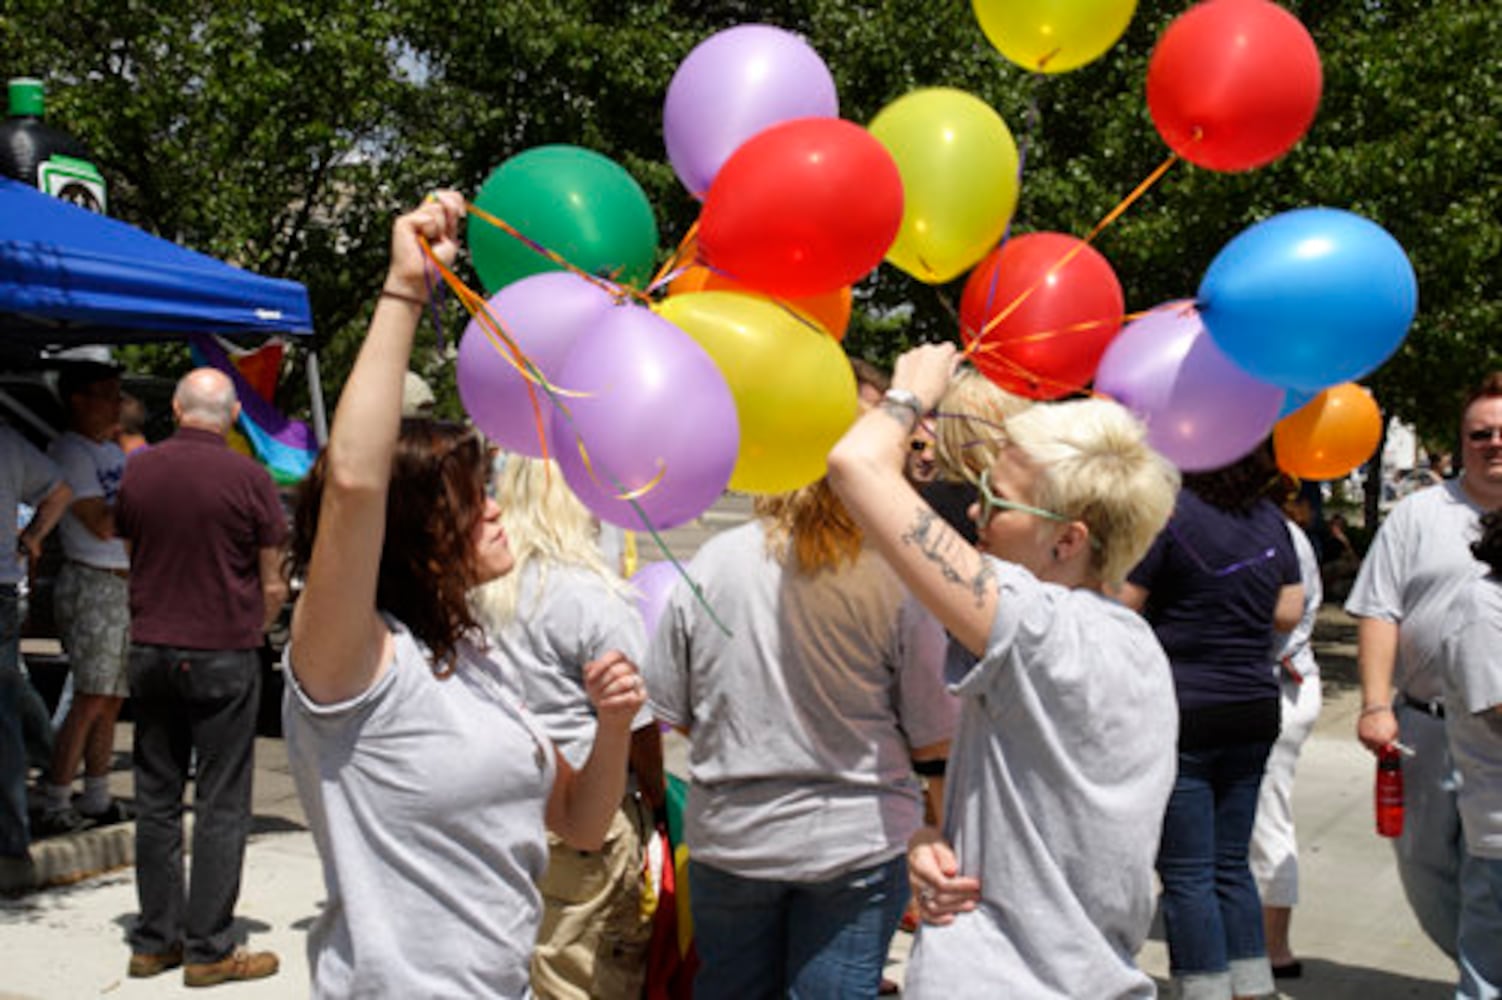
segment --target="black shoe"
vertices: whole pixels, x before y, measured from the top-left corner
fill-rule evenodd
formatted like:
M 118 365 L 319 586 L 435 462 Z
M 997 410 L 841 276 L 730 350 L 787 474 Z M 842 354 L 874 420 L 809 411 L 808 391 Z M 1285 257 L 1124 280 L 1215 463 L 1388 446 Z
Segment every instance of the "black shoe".
M 134 811 L 120 800 L 112 798 L 109 805 L 102 812 L 96 813 L 79 813 L 83 818 L 92 822 L 97 826 L 106 826 L 129 821 L 135 818 Z
M 1275 979 L 1289 979 L 1300 978 L 1302 975 L 1302 965 L 1300 961 L 1296 960 L 1283 965 L 1273 965 L 1271 968 L 1272 974 Z
M 39 839 L 76 833 L 90 829 L 97 825 L 94 820 L 81 815 L 70 806 L 59 809 L 53 809 L 44 811 L 32 831 L 34 839 Z

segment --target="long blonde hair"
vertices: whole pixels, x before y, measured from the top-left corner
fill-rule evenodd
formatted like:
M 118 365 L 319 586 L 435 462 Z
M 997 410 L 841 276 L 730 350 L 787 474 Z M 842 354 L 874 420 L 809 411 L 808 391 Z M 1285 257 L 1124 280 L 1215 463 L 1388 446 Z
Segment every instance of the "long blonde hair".
M 594 515 L 572 494 L 556 462 L 510 454 L 499 455 L 492 479 L 502 514 L 502 522 L 515 563 L 511 572 L 476 589 L 470 597 L 486 629 L 497 629 L 510 623 L 523 611 L 519 606 L 521 573 L 530 564 L 537 563 L 541 581 L 552 564 L 572 565 L 595 573 L 620 595 L 629 598 L 632 590 L 604 560 L 598 543 L 599 527 Z
M 990 469 L 1006 439 L 1004 427 L 1008 418 L 1016 416 L 1031 406 L 1032 401 L 1004 390 L 972 368 L 965 367 L 958 372 L 938 405 L 934 428 L 935 443 L 940 479 L 973 482 Z
M 789 493 L 756 498 L 754 511 L 764 523 L 769 554 L 779 560 L 791 561 L 793 568 L 807 576 L 825 569 L 836 570 L 843 563 L 854 563 L 859 556 L 863 543 L 862 532 L 824 478 Z

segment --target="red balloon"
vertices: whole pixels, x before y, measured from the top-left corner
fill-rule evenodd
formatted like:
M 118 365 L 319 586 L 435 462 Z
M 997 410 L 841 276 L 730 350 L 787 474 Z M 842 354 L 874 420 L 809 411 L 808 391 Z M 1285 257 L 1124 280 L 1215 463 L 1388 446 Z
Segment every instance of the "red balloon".
M 1151 56 L 1146 84 L 1148 106 L 1157 130 L 1171 149 L 1198 165 L 1220 171 L 1245 171 L 1271 162 L 1291 148 L 1309 128 L 1321 97 L 1322 75 L 1318 50 L 1304 25 L 1292 14 L 1268 0 L 1211 0 L 1193 7 L 1169 24 Z
M 797 297 L 832 291 L 854 283 L 880 263 L 898 233 L 903 211 L 903 191 L 897 167 L 888 151 L 864 129 L 850 122 L 832 118 L 807 118 L 781 123 L 759 133 L 737 148 L 716 176 L 705 199 L 698 236 L 701 261 L 747 286 L 780 296 Z
M 979 339 L 969 358 L 979 371 L 1005 390 L 1036 399 L 1054 399 L 1081 390 L 1091 381 L 1104 351 L 1121 326 L 1124 309 L 1123 291 L 1111 265 L 1099 252 L 1075 237 L 1046 231 L 1016 237 L 988 255 L 967 278 L 960 309 L 961 333 L 968 348 Z

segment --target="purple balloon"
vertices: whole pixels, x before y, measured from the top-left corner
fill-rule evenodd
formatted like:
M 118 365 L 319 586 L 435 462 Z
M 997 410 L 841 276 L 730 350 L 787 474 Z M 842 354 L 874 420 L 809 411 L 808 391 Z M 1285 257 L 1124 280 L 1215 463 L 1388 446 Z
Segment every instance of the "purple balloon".
M 669 159 L 677 175 L 692 195 L 702 200 L 725 160 L 745 141 L 771 125 L 802 117 L 838 117 L 838 98 L 833 77 L 820 56 L 799 36 L 767 24 L 740 25 L 714 34 L 695 47 L 682 62 L 669 83 L 664 108 L 664 135 Z
M 615 304 L 610 292 L 568 271 L 551 271 L 512 282 L 487 301 L 488 308 L 521 350 L 556 388 L 566 388 L 557 377 L 580 333 L 602 319 Z M 532 388 L 550 453 L 557 451 L 551 436 L 553 405 L 545 391 L 524 377 L 473 318 L 464 331 L 458 351 L 455 377 L 463 406 L 473 421 L 489 438 L 508 450 L 533 457 L 543 457 L 537 414 L 527 389 Z
M 625 496 L 632 495 L 653 528 L 670 528 L 699 516 L 724 492 L 740 448 L 735 402 L 716 364 L 690 336 L 643 306 L 621 304 L 580 335 L 558 378 L 562 385 L 581 394 L 553 414 L 553 434 L 565 479 L 582 502 L 603 521 L 639 531 L 643 520 Z
M 679 568 L 669 561 L 660 561 L 644 565 L 629 579 L 636 592 L 636 605 L 642 617 L 649 642 L 655 633 L 670 596 L 680 577 Z
M 1096 390 L 1121 402 L 1146 423 L 1150 444 L 1184 471 L 1201 471 L 1225 466 L 1251 452 L 1270 432 L 1284 400 L 1284 389 L 1256 379 L 1229 360 L 1209 336 L 1191 302 L 1167 303 L 1125 327 L 1110 344 L 1100 363 L 1095 380 Z

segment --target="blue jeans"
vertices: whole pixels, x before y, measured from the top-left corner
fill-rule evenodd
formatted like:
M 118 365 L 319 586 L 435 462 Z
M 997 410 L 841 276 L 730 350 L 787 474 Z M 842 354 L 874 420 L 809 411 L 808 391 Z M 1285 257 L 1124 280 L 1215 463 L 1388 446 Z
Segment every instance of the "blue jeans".
M 0 856 L 13 858 L 27 855 L 29 844 L 26 785 L 27 761 L 22 719 L 24 689 L 30 685 L 21 673 L 19 663 L 19 630 L 17 592 L 15 584 L 0 585 Z
M 876 996 L 891 941 L 909 898 L 905 855 L 888 862 L 818 883 L 749 879 L 689 860 L 690 902 L 700 967 L 695 979 L 695 996 L 702 1000 L 798 997 L 816 1000 Z
M 1463 903 L 1459 921 L 1458 943 L 1460 975 L 1456 996 L 1459 1000 L 1496 1000 L 1502 996 L 1502 858 L 1486 858 L 1469 855 L 1463 867 L 1462 893 Z
M 1163 888 L 1161 904 L 1169 950 L 1171 971 L 1184 996 L 1260 995 L 1273 989 L 1266 953 L 1260 899 L 1248 865 L 1249 844 L 1265 763 L 1272 744 L 1255 743 L 1178 752 L 1178 774 L 1166 813 L 1157 865 Z

